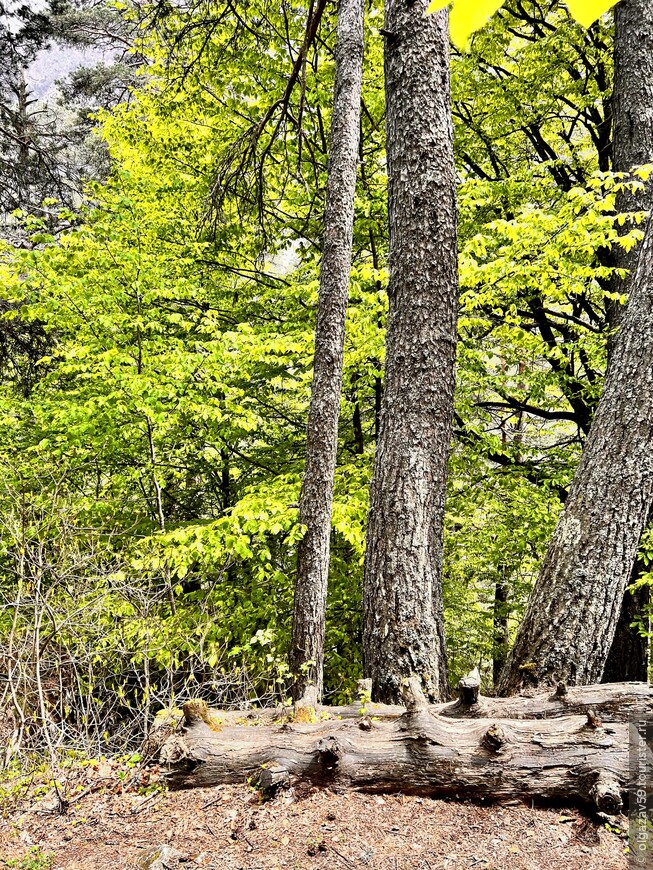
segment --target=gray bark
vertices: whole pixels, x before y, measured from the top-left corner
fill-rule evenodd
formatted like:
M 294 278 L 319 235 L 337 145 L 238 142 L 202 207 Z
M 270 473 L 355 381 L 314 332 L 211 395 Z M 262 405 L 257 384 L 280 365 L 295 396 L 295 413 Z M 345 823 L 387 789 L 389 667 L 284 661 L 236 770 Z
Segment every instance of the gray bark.
M 334 479 L 338 440 L 338 422 L 341 394 L 345 325 L 352 253 L 355 190 L 360 128 L 363 52 L 363 0 L 340 0 L 336 40 L 336 70 L 324 223 L 324 236 L 314 353 L 314 373 L 308 423 L 306 464 L 300 499 L 300 522 L 307 528 L 299 547 L 294 606 L 290 668 L 296 674 L 295 697 L 301 697 L 308 685 L 316 685 L 320 697 L 322 692 L 326 604 Z
M 259 727 L 213 722 L 191 705 L 185 705 L 185 726 L 166 741 L 161 752 L 162 771 L 171 788 L 180 788 L 246 781 L 268 791 L 302 781 L 334 788 L 347 787 L 363 791 L 383 791 L 474 798 L 526 797 L 571 801 L 612 813 L 620 811 L 628 782 L 628 725 L 621 722 L 604 723 L 593 713 L 540 721 L 486 718 L 460 719 L 435 716 L 418 694 L 406 701 L 408 709 L 393 721 L 379 721 L 364 717 L 305 723 L 297 721 Z
M 618 626 L 622 635 L 628 632 L 628 614 L 620 614 L 653 494 L 652 480 L 653 456 L 650 440 L 653 429 L 653 403 L 652 362 L 653 227 L 650 223 L 644 245 L 628 253 L 615 245 L 614 264 L 630 270 L 624 279 L 615 278 L 611 289 L 630 296 L 619 334 L 611 345 L 605 387 L 572 488 L 530 600 L 512 652 L 499 681 L 499 692 L 508 693 L 527 683 L 563 679 L 571 683 L 592 683 L 601 679 Z M 615 76 L 613 94 L 613 169 L 624 171 L 653 160 L 653 0 L 623 0 L 615 9 Z M 616 202 L 619 211 L 648 209 L 653 201 L 653 187 L 650 183 L 642 193 L 622 192 Z M 619 636 L 615 651 L 629 647 L 623 636 Z M 614 306 L 610 311 L 614 326 L 619 319 Z M 612 661 L 611 676 L 621 676 Z
M 612 108 L 613 119 L 612 166 L 615 171 L 629 172 L 636 166 L 653 163 L 653 0 L 623 0 L 615 8 L 614 77 Z M 628 594 L 624 599 L 604 677 L 611 679 L 646 679 L 648 664 L 648 641 L 630 624 L 648 602 L 647 589 L 640 589 L 634 594 Z M 612 253 L 612 264 L 629 271 L 625 277 L 614 276 L 610 288 L 615 293 L 629 295 L 632 277 L 637 264 L 638 248 L 628 251 L 615 244 Z M 616 207 L 618 212 L 650 210 L 653 205 L 653 186 L 649 185 L 641 191 L 625 190 L 617 194 Z M 607 304 L 608 323 L 613 331 L 619 326 L 625 306 L 614 299 Z M 609 339 L 609 356 L 613 354 L 616 336 L 613 332 Z
M 365 675 L 372 679 L 374 700 L 396 702 L 402 676 L 420 675 L 425 693 L 433 700 L 447 696 L 447 673 L 441 581 L 445 484 L 452 423 L 457 300 L 456 196 L 450 99 L 448 12 L 425 16 L 426 1 L 387 0 L 385 14 L 385 58 L 387 153 L 389 188 L 389 306 L 382 413 L 371 488 L 363 594 L 363 651 Z
M 646 709 L 653 712 L 653 688 L 641 681 L 566 688 L 562 683 L 553 691 L 542 692 L 531 695 L 505 698 L 478 695 L 472 704 L 460 697 L 457 701 L 427 705 L 431 715 L 445 718 L 552 719 L 575 715 L 587 715 L 590 710 L 607 721 L 626 722 L 637 710 Z M 314 708 L 318 718 L 360 720 L 364 717 L 385 721 L 396 720 L 406 712 L 406 706 L 367 702 L 342 706 L 326 706 L 317 704 Z M 272 708 L 227 711 L 207 709 L 207 718 L 217 726 L 282 724 L 288 721 L 290 711 L 285 705 Z M 182 723 L 182 714 L 172 714 L 161 721 L 164 729 L 173 729 Z M 170 730 L 164 736 L 169 736 Z
M 558 684 L 555 691 L 507 698 L 487 697 L 480 695 L 474 703 L 466 703 L 463 694 L 457 702 L 437 706 L 437 713 L 445 717 L 470 718 L 533 719 L 533 720 L 559 718 L 574 715 L 588 715 L 590 711 L 608 721 L 626 722 L 639 710 L 653 711 L 653 691 L 647 683 L 633 682 L 573 687 L 568 687 L 563 683 Z
M 621 0 L 614 9 L 615 32 L 614 43 L 614 76 L 612 106 L 613 125 L 612 148 L 612 169 L 617 172 L 630 172 L 633 168 L 653 162 L 653 0 Z M 615 244 L 612 253 L 613 265 L 630 271 L 625 277 L 615 276 L 611 283 L 611 292 L 629 295 L 631 278 L 637 263 L 638 249 L 626 250 Z M 626 190 L 619 192 L 616 198 L 616 211 L 623 212 L 649 210 L 653 204 L 653 187 L 647 186 L 646 190 L 634 191 Z M 613 301 L 608 308 L 609 327 L 615 329 L 621 321 L 625 308 L 622 304 Z M 614 339 L 611 339 L 610 351 L 614 349 Z M 624 232 L 631 228 L 626 226 Z
M 631 287 L 631 293 L 601 397 L 570 492 L 544 561 L 498 687 L 501 694 L 512 693 L 525 684 L 563 680 L 571 685 L 600 682 L 614 635 L 626 586 L 631 574 L 653 494 L 653 220 L 649 222 Z

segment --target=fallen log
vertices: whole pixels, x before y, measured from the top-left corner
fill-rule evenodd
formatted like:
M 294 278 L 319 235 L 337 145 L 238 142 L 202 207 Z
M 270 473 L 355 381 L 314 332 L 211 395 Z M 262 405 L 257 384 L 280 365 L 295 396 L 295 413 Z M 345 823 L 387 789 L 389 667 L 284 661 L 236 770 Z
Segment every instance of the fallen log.
M 461 697 L 453 703 L 438 706 L 439 715 L 454 717 L 496 717 L 510 719 L 544 719 L 586 714 L 591 710 L 606 720 L 626 722 L 635 710 L 653 710 L 653 688 L 646 683 L 636 682 L 618 683 L 568 687 L 560 682 L 554 692 L 539 693 L 529 696 L 516 696 L 504 698 L 487 697 L 479 695 L 476 702 L 466 700 L 465 693 L 461 688 Z
M 628 762 L 627 723 L 601 723 L 597 715 L 535 720 L 438 717 L 419 703 L 396 719 L 375 721 L 369 717 L 260 726 L 207 724 L 205 708 L 192 701 L 185 706 L 184 727 L 165 742 L 161 755 L 163 773 L 171 789 L 248 781 L 271 793 L 280 786 L 302 783 L 372 792 L 399 792 L 422 795 L 496 799 L 520 797 L 590 805 L 612 815 L 620 811 L 628 788 Z
M 643 682 L 610 683 L 568 688 L 560 683 L 555 691 L 541 692 L 527 696 L 499 698 L 485 696 L 473 692 L 467 695 L 468 685 L 460 686 L 460 698 L 453 702 L 428 705 L 429 712 L 434 716 L 457 718 L 544 719 L 586 714 L 590 709 L 606 720 L 626 722 L 635 710 L 653 710 L 653 687 Z M 361 702 L 345 706 L 314 706 L 318 718 L 358 720 L 364 716 L 387 721 L 398 719 L 406 712 L 406 706 L 380 704 L 362 700 Z M 209 715 L 215 725 L 243 725 L 284 724 L 293 713 L 292 708 L 279 706 L 272 708 L 241 710 L 210 710 Z M 179 710 L 176 723 L 181 724 L 182 714 Z M 471 674 L 460 682 L 469 681 Z

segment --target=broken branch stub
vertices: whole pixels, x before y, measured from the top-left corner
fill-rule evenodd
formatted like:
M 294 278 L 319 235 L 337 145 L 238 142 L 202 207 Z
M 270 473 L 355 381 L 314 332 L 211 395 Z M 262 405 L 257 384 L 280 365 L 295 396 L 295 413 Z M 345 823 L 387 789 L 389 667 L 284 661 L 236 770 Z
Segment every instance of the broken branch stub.
M 460 693 L 460 699 L 462 703 L 470 706 L 478 703 L 481 680 L 478 668 L 476 668 L 460 680 L 458 686 Z

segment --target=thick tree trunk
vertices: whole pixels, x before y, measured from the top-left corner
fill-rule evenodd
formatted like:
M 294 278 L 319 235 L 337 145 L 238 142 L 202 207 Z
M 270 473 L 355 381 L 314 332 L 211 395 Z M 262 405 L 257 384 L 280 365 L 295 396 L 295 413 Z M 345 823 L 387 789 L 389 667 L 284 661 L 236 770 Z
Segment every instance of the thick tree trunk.
M 612 106 L 613 125 L 612 148 L 612 169 L 617 172 L 629 172 L 635 167 L 653 162 L 653 0 L 621 0 L 614 9 L 615 32 L 614 41 L 614 76 Z M 630 282 L 637 264 L 638 248 L 628 251 L 616 244 L 612 251 L 613 265 L 630 271 L 625 277 L 614 276 L 611 283 L 612 293 L 630 294 Z M 643 190 L 623 190 L 617 194 L 615 206 L 618 212 L 649 210 L 653 204 L 653 187 L 649 186 Z M 609 305 L 607 311 L 610 328 L 617 329 L 626 307 L 614 299 Z M 614 350 L 614 336 L 610 340 L 610 351 Z M 623 233 L 631 228 L 624 225 Z
M 612 309 L 613 326 L 621 320 L 621 328 L 611 348 L 604 390 L 574 482 L 527 609 L 514 648 L 499 681 L 499 690 L 506 694 L 531 681 L 564 679 L 571 683 L 589 683 L 601 680 L 617 626 L 620 632 L 614 656 L 633 646 L 622 634 L 630 632 L 627 612 L 620 616 L 625 589 L 632 572 L 641 535 L 645 527 L 653 493 L 653 448 L 650 441 L 653 430 L 653 355 L 651 347 L 653 336 L 653 223 L 649 222 L 645 243 L 628 253 L 616 246 L 613 253 L 616 265 L 631 270 L 623 280 L 616 278 L 612 290 L 630 295 L 623 321 Z M 653 161 L 653 0 L 624 0 L 615 7 L 615 74 L 613 98 L 613 167 L 620 172 Z M 642 192 L 621 192 L 616 203 L 619 211 L 649 209 L 653 203 L 653 183 Z M 622 676 L 613 659 L 611 676 Z M 624 660 L 623 675 L 629 674 Z
M 615 7 L 614 80 L 612 107 L 613 119 L 612 166 L 615 171 L 630 172 L 635 166 L 653 163 L 653 0 L 623 0 Z M 646 679 L 648 664 L 648 642 L 631 624 L 649 600 L 647 589 L 625 596 L 603 679 Z M 638 247 L 628 251 L 616 244 L 611 252 L 614 266 L 629 270 L 625 277 L 613 276 L 611 290 L 615 293 L 629 295 L 631 280 L 637 265 Z M 653 205 L 653 184 L 636 191 L 625 190 L 618 193 L 615 206 L 618 212 L 650 210 Z M 608 322 L 613 331 L 619 326 L 625 306 L 617 300 L 611 300 L 607 307 Z M 609 339 L 609 357 L 614 351 L 616 337 L 614 332 Z M 624 232 L 631 228 L 625 225 Z
M 388 791 L 471 798 L 527 797 L 590 804 L 610 814 L 620 810 L 628 779 L 628 725 L 619 721 L 603 724 L 595 713 L 544 720 L 445 717 L 428 707 L 419 692 L 406 702 L 409 709 L 388 721 L 361 715 L 311 723 L 296 721 L 257 727 L 227 723 L 192 703 L 185 705 L 185 725 L 165 743 L 160 758 L 170 787 L 214 786 L 221 783 L 247 781 L 269 791 L 297 782 L 372 791 Z M 646 697 L 638 696 L 639 708 L 650 710 L 650 689 Z
M 363 29 L 363 0 L 340 0 L 337 23 L 335 84 L 324 224 L 324 237 L 314 354 L 314 374 L 308 423 L 306 464 L 300 499 L 300 522 L 307 527 L 299 548 L 294 607 L 290 668 L 296 676 L 295 697 L 301 697 L 308 685 L 316 685 L 319 697 L 322 691 L 326 603 L 334 479 L 338 440 L 338 421 L 341 395 L 344 340 L 352 251 L 355 188 L 360 130 L 360 111 L 364 44 Z
M 653 494 L 653 224 L 650 220 L 642 246 L 628 304 L 607 374 L 603 393 L 566 504 L 555 531 L 498 687 L 502 694 L 514 692 L 525 684 L 563 680 L 570 684 L 594 683 L 601 679 L 618 620 L 624 592 L 632 571 Z
M 424 16 L 427 0 L 388 0 L 385 10 L 387 143 L 389 190 L 389 306 L 382 413 L 371 488 L 363 594 L 363 651 L 365 676 L 372 678 L 374 700 L 397 701 L 401 677 L 420 674 L 426 695 L 434 699 L 447 697 L 447 672 L 441 583 L 445 484 L 452 423 L 457 300 L 456 204 L 450 100 L 448 24 L 447 12 Z

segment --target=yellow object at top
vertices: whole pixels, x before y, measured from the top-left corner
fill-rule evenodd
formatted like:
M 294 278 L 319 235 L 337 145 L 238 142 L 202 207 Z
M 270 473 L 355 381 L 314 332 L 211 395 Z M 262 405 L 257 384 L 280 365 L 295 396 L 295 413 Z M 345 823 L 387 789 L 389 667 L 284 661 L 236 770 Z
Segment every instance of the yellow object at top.
M 588 27 L 615 4 L 615 0 L 566 0 L 567 4 L 572 15 L 581 25 Z
M 451 5 L 450 20 L 450 31 L 451 39 L 458 48 L 465 49 L 472 34 L 483 26 L 489 19 L 503 4 L 506 0 L 452 0 L 432 0 L 426 11 L 432 13 Z M 587 27 L 614 5 L 615 0 L 566 0 L 571 15 L 582 25 Z

